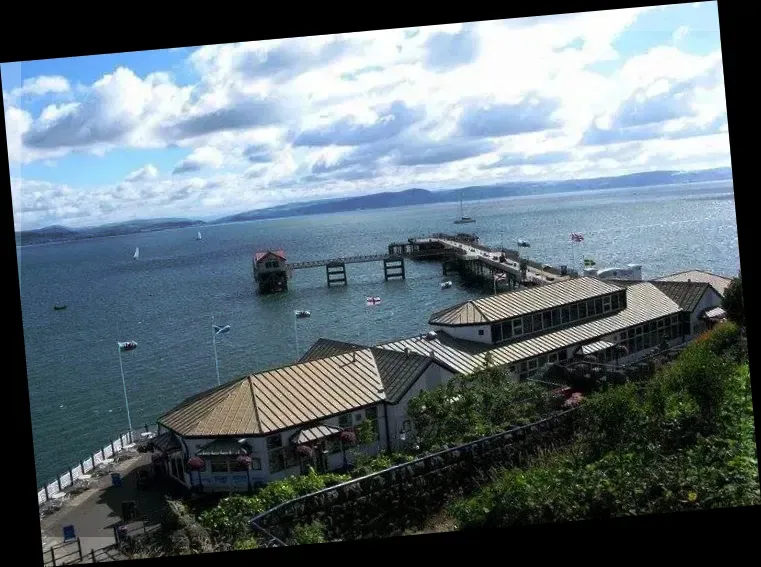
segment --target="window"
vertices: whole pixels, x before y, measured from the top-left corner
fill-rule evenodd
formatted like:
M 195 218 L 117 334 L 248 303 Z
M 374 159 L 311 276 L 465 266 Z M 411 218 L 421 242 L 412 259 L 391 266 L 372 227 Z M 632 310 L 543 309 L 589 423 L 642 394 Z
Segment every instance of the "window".
M 329 454 L 334 454 L 342 452 L 342 444 L 339 438 L 335 437 L 327 440 L 327 447 Z
M 522 318 L 518 318 L 514 320 L 513 321 L 513 335 L 515 336 L 519 336 L 523 333 L 522 322 Z
M 637 326 L 635 329 L 635 336 L 643 335 L 642 334 L 643 329 L 642 326 Z
M 483 336 L 484 334 L 484 330 L 479 328 L 478 333 L 479 336 Z
M 504 323 L 503 322 L 502 329 L 503 339 L 508 339 L 512 337 L 513 336 L 512 327 L 512 321 L 508 321 Z
M 211 473 L 225 473 L 229 472 L 229 463 L 226 458 L 224 460 L 220 459 L 211 460 Z
M 636 337 L 635 348 L 636 351 L 639 351 L 643 349 L 643 338 L 641 335 Z
M 411 422 L 410 420 L 404 420 L 402 426 L 402 432 L 410 432 L 412 431 Z
M 267 449 L 270 450 L 282 447 L 282 438 L 280 434 L 276 434 L 266 438 Z
M 662 329 L 664 327 L 665 323 L 665 322 L 663 319 L 659 319 L 657 322 L 657 327 L 658 329 Z
M 594 300 L 595 310 L 595 314 L 599 314 L 603 312 L 603 305 L 602 298 L 597 298 Z
M 361 413 L 356 413 L 354 416 L 354 421 L 357 423 L 361 422 L 363 417 Z
M 530 334 L 533 330 L 533 324 L 532 316 L 527 316 L 523 318 L 523 330 L 525 334 Z
M 268 451 L 268 457 L 270 473 L 280 472 L 289 466 L 293 466 L 295 456 L 291 447 L 283 447 L 282 436 L 278 434 L 266 437 L 266 443 Z
M 339 416 L 339 426 L 343 429 L 347 429 L 351 428 L 353 424 L 352 422 L 352 418 L 351 414 L 344 414 Z
M 497 325 L 492 325 L 492 341 L 495 343 L 500 342 L 502 339 L 502 325 L 500 324 L 495 324 Z
M 611 300 L 610 296 L 605 296 L 602 300 L 602 309 L 603 313 L 606 313 L 611 311 Z
M 579 319 L 578 310 L 578 304 L 574 304 L 570 306 L 570 321 L 573 322 L 578 320 Z
M 618 294 L 614 294 L 611 298 L 611 302 L 612 308 L 613 310 L 617 310 L 619 307 L 619 296 Z
M 671 318 L 671 322 L 672 324 L 676 324 L 678 321 L 678 317 L 676 315 L 672 315 Z
M 558 352 L 558 358 L 560 362 L 567 360 L 567 358 L 568 358 L 566 349 L 564 349 Z
M 595 315 L 595 311 L 594 300 L 591 300 L 587 301 L 587 312 L 589 317 L 593 316 Z
M 647 333 L 643 335 L 643 348 L 649 348 L 651 345 L 651 337 L 650 333 Z
M 261 469 L 261 459 L 256 457 L 255 457 L 251 459 L 251 469 L 254 470 L 260 471 Z
M 543 366 L 547 364 L 548 360 L 548 356 L 547 355 L 543 355 L 539 357 L 538 362 L 538 366 Z
M 551 311 L 546 311 L 542 313 L 543 327 L 544 329 L 548 329 L 553 326 L 552 325 L 552 315 Z
M 556 326 L 560 324 L 560 310 L 558 309 L 553 309 L 551 313 L 552 313 L 552 326 Z
M 528 369 L 527 360 L 526 362 L 525 360 L 521 362 L 519 366 L 521 374 L 524 374 L 527 370 Z
M 570 320 L 570 311 L 568 307 L 565 307 L 561 308 L 561 320 L 562 324 L 567 324 Z
M 583 319 L 587 317 L 587 304 L 586 302 L 582 302 L 578 304 L 579 319 Z
M 558 353 L 552 353 L 548 355 L 548 359 L 549 363 L 556 363 L 558 360 Z
M 536 369 L 538 366 L 538 359 L 534 358 L 528 361 L 528 369 L 531 370 Z
M 542 329 L 542 314 L 535 314 L 532 316 L 533 320 L 533 329 L 536 333 L 536 331 L 541 331 Z

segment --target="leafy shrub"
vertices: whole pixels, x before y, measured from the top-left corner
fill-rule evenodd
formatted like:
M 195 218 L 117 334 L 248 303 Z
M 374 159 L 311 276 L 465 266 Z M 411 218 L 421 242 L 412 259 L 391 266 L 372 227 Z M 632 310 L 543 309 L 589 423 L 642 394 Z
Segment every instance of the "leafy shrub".
M 259 547 L 258 543 L 255 538 L 248 538 L 242 539 L 236 541 L 233 545 L 233 550 L 243 550 L 256 549 Z
M 247 538 L 250 534 L 249 521 L 253 517 L 289 500 L 324 489 L 330 484 L 336 484 L 350 479 L 349 475 L 327 474 L 318 474 L 311 468 L 306 475 L 294 476 L 267 484 L 253 496 L 232 496 L 222 499 L 217 506 L 202 513 L 199 518 L 202 525 L 207 528 L 215 540 L 232 542 Z
M 588 397 L 579 414 L 580 427 L 589 445 L 598 453 L 603 453 L 622 443 L 635 438 L 643 420 L 643 413 L 636 384 L 628 383 Z
M 294 527 L 291 536 L 291 543 L 297 545 L 323 543 L 327 541 L 325 526 L 319 521 L 315 521 L 308 524 L 301 524 Z

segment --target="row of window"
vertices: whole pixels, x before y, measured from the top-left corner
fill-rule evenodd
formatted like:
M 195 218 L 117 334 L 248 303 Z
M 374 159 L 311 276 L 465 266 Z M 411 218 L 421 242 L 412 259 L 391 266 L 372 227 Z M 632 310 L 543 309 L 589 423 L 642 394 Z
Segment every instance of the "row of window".
M 683 334 L 689 334 L 689 320 L 681 321 L 678 315 L 672 315 L 624 330 L 617 336 L 618 344 L 626 346 L 629 354 L 658 346 L 662 341 L 677 338 Z M 549 354 L 522 361 L 516 366 L 510 367 L 510 372 L 518 372 L 520 379 L 524 380 L 534 375 L 545 364 L 557 362 L 561 363 L 567 359 L 567 348 Z M 601 363 L 615 359 L 616 355 L 612 348 L 595 354 Z
M 237 461 L 237 457 L 233 458 L 223 457 L 214 457 L 210 459 L 211 473 L 243 472 L 247 471 L 247 466 L 241 464 Z M 251 469 L 257 471 L 261 470 L 261 459 L 253 457 L 251 459 Z
M 266 262 L 265 263 L 265 267 L 268 268 L 278 268 L 279 266 L 279 261 L 268 261 Z
M 615 293 L 589 300 L 578 302 L 557 308 L 516 318 L 492 325 L 492 342 L 497 343 L 507 341 L 515 337 L 521 337 L 552 329 L 560 326 L 620 310 L 626 307 L 626 292 L 623 290 Z
M 295 451 L 295 447 L 289 445 L 283 446 L 283 439 L 281 434 L 275 434 L 266 438 L 266 443 L 268 454 L 269 472 L 274 473 L 299 465 L 299 458 Z M 361 412 L 343 414 L 339 416 L 339 427 L 344 430 L 351 430 L 357 434 L 357 428 L 363 418 L 370 423 L 376 439 L 379 439 L 378 414 L 378 407 L 370 407 Z M 331 437 L 325 441 L 323 446 L 331 455 L 343 452 L 342 443 L 338 437 Z

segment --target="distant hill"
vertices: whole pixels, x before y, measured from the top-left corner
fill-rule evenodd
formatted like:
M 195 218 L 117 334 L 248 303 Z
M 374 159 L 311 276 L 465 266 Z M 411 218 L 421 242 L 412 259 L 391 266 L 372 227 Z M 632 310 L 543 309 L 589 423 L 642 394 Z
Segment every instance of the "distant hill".
M 52 226 L 34 230 L 16 232 L 16 242 L 17 246 L 74 240 L 113 236 L 143 232 L 149 232 L 174 228 L 188 227 L 206 224 L 202 221 L 183 219 L 153 219 L 149 220 L 139 220 L 114 223 L 92 228 L 72 229 L 59 226 Z
M 385 192 L 368 195 L 299 204 L 292 204 L 249 211 L 221 218 L 215 222 L 222 223 L 352 211 L 364 209 L 378 209 L 460 201 L 460 194 L 465 202 L 514 196 L 556 193 L 587 190 L 615 189 L 725 180 L 732 180 L 731 168 L 716 169 L 688 172 L 666 171 L 638 173 L 622 176 L 563 181 L 503 183 L 485 186 L 474 186 L 448 190 L 433 191 L 422 189 L 412 189 L 396 192 Z
M 71 229 L 60 226 L 52 226 L 35 230 L 16 232 L 16 241 L 19 246 L 135 233 L 204 225 L 353 211 L 368 209 L 379 209 L 459 201 L 461 194 L 464 201 L 473 201 L 514 196 L 560 193 L 588 190 L 616 189 L 715 181 L 732 180 L 731 167 L 697 171 L 658 171 L 589 179 L 539 182 L 517 182 L 434 191 L 416 188 L 396 192 L 390 191 L 360 196 L 291 203 L 239 213 L 208 222 L 186 219 L 158 219 L 130 221 L 83 229 Z

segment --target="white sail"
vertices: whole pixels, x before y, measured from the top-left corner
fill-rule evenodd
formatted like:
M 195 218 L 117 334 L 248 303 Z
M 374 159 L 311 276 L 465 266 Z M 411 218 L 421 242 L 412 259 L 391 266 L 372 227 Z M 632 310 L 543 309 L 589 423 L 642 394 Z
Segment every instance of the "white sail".
M 197 240 L 201 240 L 202 238 L 202 236 L 200 230 L 197 234 Z
M 139 257 L 139 247 L 136 247 L 133 257 L 133 259 L 138 259 Z

